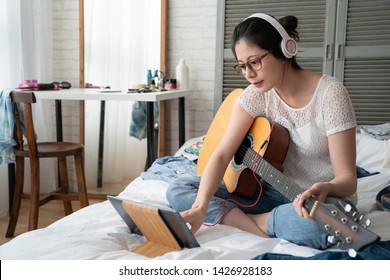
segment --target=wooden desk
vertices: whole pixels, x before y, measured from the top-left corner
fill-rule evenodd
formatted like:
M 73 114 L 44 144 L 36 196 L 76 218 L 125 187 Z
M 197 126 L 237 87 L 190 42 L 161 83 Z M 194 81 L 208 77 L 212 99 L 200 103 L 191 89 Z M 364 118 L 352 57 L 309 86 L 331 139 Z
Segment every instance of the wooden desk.
M 40 99 L 55 100 L 56 104 L 56 123 L 57 141 L 62 141 L 62 115 L 61 100 L 77 100 L 81 101 L 92 100 L 98 100 L 102 101 L 101 114 L 101 118 L 104 118 L 104 101 L 142 101 L 147 102 L 147 168 L 151 165 L 156 158 L 155 149 L 156 142 L 154 138 L 154 115 L 153 102 L 160 101 L 178 99 L 179 105 L 179 146 L 183 145 L 185 140 L 185 107 L 184 98 L 192 92 L 191 90 L 177 90 L 160 92 L 140 93 L 127 93 L 126 91 L 118 92 L 102 92 L 97 89 L 76 88 L 68 89 L 54 91 L 34 91 L 36 98 Z M 102 187 L 102 168 L 103 146 L 104 124 L 104 119 L 99 123 L 103 124 L 103 128 L 101 125 L 99 140 L 99 157 L 97 187 Z M 9 190 L 11 201 L 13 194 L 15 178 L 15 172 L 13 164 L 9 164 Z M 84 119 L 82 115 L 80 122 L 84 128 Z
M 155 152 L 155 148 L 156 142 L 154 138 L 154 117 L 153 102 L 160 101 L 178 99 L 179 103 L 179 145 L 184 144 L 185 138 L 185 110 L 184 97 L 192 92 L 188 90 L 178 90 L 159 92 L 141 93 L 113 92 L 100 91 L 96 89 L 75 88 L 75 89 L 62 90 L 58 91 L 36 91 L 35 94 L 37 99 L 49 99 L 56 100 L 56 112 L 57 134 L 57 140 L 62 142 L 62 123 L 61 100 L 78 100 L 82 101 L 91 100 L 98 100 L 103 101 L 101 105 L 101 112 L 99 144 L 99 168 L 98 173 L 101 177 L 103 150 L 104 120 L 104 101 L 142 101 L 147 102 L 147 166 L 150 167 L 156 157 Z M 102 187 L 102 179 L 98 177 L 98 187 Z M 79 121 L 84 122 L 83 117 Z

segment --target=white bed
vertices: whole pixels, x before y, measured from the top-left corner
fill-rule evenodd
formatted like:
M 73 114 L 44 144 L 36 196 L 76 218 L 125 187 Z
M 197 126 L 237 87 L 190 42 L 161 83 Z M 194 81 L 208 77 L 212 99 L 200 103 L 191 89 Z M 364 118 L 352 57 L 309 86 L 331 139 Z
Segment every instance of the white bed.
M 54 259 L 58 260 L 69 259 L 77 260 L 82 259 L 146 259 L 146 257 L 131 252 L 131 250 L 144 241 L 144 237 L 130 233 L 127 227 L 110 203 L 106 201 L 82 209 L 54 223 L 46 228 L 40 229 L 22 234 L 0 247 L 0 259 Z M 168 253 L 155 259 L 177 260 L 210 259 L 251 259 L 260 254 L 269 252 L 289 254 L 297 256 L 309 257 L 321 251 L 293 244 L 281 239 L 271 239 L 261 238 L 234 228 L 222 225 L 211 227 L 204 226 L 194 235 L 200 244 L 200 248 L 188 249 Z M 372 220 L 369 229 L 379 235 L 382 240 L 390 240 L 390 212 L 379 211 L 376 205 L 375 200 L 377 193 L 390 183 L 390 169 L 384 168 L 385 158 L 385 141 L 376 140 L 367 135 L 357 133 L 357 165 L 371 172 L 379 171 L 380 174 L 366 177 L 359 179 L 358 194 L 359 199 L 357 206 L 360 212 L 369 212 L 366 216 Z M 120 196 L 147 201 L 166 203 L 165 194 L 168 183 L 156 180 L 143 180 L 139 177 L 127 186 Z M 177 154 L 182 153 L 182 148 Z

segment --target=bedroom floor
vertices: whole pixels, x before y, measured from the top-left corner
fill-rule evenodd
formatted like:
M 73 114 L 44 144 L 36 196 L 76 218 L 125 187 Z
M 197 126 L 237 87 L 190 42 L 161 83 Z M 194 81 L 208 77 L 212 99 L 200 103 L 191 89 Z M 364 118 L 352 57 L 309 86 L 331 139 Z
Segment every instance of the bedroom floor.
M 41 228 L 45 227 L 49 225 L 63 217 L 64 217 L 63 206 L 62 201 L 52 201 L 47 204 L 40 207 L 39 214 L 38 227 Z M 98 203 L 104 200 L 106 195 L 109 194 L 116 195 L 120 193 L 129 183 L 128 181 L 116 184 L 112 184 L 106 185 L 101 188 L 91 187 L 88 188 L 89 200 L 90 204 Z M 29 210 L 28 206 L 29 202 L 28 200 L 23 200 L 21 207 L 20 214 L 15 232 L 15 236 L 27 231 L 28 225 L 28 218 Z M 9 218 L 5 217 L 0 219 L 0 245 L 6 243 L 13 238 L 5 238 L 5 234 L 8 226 Z M 76 201 L 72 203 L 73 211 L 80 209 L 79 203 Z

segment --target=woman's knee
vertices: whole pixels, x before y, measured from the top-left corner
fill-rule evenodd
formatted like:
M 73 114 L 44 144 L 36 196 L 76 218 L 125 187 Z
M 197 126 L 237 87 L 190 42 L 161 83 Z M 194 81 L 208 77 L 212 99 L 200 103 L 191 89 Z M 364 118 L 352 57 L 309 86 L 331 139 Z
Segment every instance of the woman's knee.
M 195 200 L 197 194 L 197 190 L 199 185 L 199 179 L 196 177 L 191 177 L 183 176 L 179 178 L 172 181 L 169 185 L 166 192 L 166 197 L 169 203 L 175 210 L 180 211 L 188 210 L 192 205 Z
M 267 227 L 269 233 L 271 237 L 279 237 L 299 245 L 309 246 L 314 248 L 323 249 L 327 248 L 330 244 L 327 240 L 327 234 L 323 232 L 315 221 L 306 219 L 297 215 L 291 203 L 279 206 L 272 210 L 269 216 Z

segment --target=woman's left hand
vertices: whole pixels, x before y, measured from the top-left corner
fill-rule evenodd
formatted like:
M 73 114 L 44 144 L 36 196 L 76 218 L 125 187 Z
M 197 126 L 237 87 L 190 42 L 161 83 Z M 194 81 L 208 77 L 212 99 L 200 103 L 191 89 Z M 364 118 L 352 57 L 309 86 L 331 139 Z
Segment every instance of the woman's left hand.
M 306 199 L 312 197 L 317 200 L 321 202 L 323 202 L 326 198 L 329 192 L 329 183 L 325 182 L 320 182 L 314 184 L 308 189 L 301 194 L 297 196 L 293 203 L 294 208 L 298 215 L 305 218 L 312 219 L 307 211 L 304 207 L 303 205 Z

